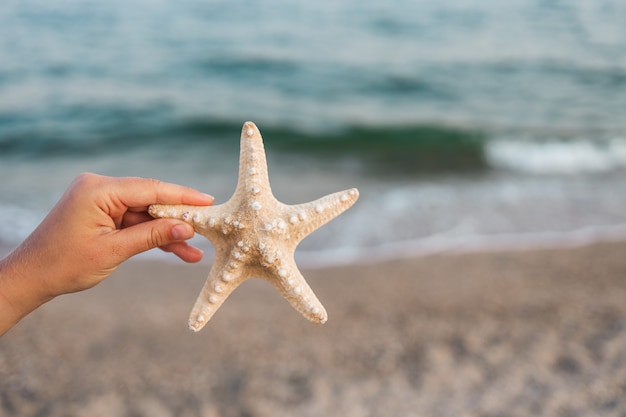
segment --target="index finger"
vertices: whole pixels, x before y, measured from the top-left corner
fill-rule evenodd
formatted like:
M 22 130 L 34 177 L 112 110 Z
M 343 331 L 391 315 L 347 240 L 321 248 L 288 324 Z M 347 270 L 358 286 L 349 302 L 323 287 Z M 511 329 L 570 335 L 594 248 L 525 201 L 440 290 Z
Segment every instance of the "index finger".
M 152 179 L 131 177 L 123 178 L 113 179 L 112 190 L 118 199 L 127 207 L 146 207 L 154 203 L 165 204 L 184 204 L 202 206 L 211 205 L 215 199 L 212 196 L 189 187 L 179 185 Z

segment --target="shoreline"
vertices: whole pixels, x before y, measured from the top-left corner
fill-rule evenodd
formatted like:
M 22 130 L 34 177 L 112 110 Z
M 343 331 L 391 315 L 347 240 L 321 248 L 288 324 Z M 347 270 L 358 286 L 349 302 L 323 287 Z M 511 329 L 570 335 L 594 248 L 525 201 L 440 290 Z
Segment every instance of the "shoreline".
M 308 323 L 284 301 L 270 284 L 257 279 L 247 281 L 234 292 L 199 334 L 187 329 L 187 317 L 209 270 L 209 264 L 194 265 L 138 260 L 129 262 L 91 291 L 59 297 L 27 317 L 0 340 L 0 414 L 93 416 L 98 415 L 278 416 L 297 415 L 357 416 L 400 415 L 538 415 L 589 414 L 622 415 L 626 410 L 626 274 L 626 240 L 576 248 L 466 254 L 440 254 L 377 263 L 318 269 L 302 269 L 303 274 L 330 314 L 328 323 L 319 326 Z
M 435 236 L 411 240 L 391 242 L 368 248 L 335 248 L 327 250 L 309 251 L 296 250 L 295 256 L 297 264 L 303 269 L 327 269 L 362 264 L 373 265 L 402 260 L 422 258 L 440 255 L 470 255 L 493 254 L 508 252 L 524 252 L 578 249 L 590 246 L 626 242 L 626 223 L 607 226 L 591 226 L 564 232 L 536 232 L 509 234 L 499 234 L 450 238 Z M 131 263 L 138 262 L 145 263 L 156 262 L 172 266 L 181 265 L 180 260 L 168 253 L 154 249 L 149 252 L 142 253 L 127 261 Z M 214 248 L 211 243 L 197 236 L 191 242 L 205 251 L 205 258 L 202 263 L 212 262 Z M 0 242 L 0 259 L 6 256 L 17 247 Z
M 331 249 L 327 251 L 301 252 L 296 251 L 296 260 L 307 269 L 340 267 L 358 264 L 366 264 L 373 265 L 397 260 L 419 258 L 440 255 L 474 255 L 509 252 L 527 252 L 549 250 L 564 250 L 580 248 L 601 244 L 612 244 L 626 241 L 626 223 L 608 226 L 592 226 L 564 232 L 535 232 L 511 234 L 500 234 L 449 238 L 436 236 L 419 239 L 393 242 L 366 249 L 350 248 Z

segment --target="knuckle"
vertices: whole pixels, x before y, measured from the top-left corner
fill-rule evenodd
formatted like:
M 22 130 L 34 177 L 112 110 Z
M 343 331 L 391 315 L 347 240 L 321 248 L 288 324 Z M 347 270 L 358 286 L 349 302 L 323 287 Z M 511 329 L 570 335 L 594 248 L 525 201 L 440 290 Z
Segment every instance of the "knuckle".
M 104 177 L 99 175 L 88 172 L 83 172 L 75 177 L 71 185 L 68 189 L 71 195 L 90 195 L 102 184 Z
M 87 172 L 83 172 L 75 177 L 66 191 L 64 195 L 64 199 L 69 199 L 74 201 L 88 199 L 92 196 L 98 184 L 100 176 Z
M 88 187 L 99 181 L 101 177 L 98 175 L 93 173 L 87 172 L 82 172 L 84 173 L 80 173 L 75 179 L 74 182 L 77 186 L 82 187 Z
M 166 238 L 161 231 L 155 228 L 150 231 L 148 235 L 148 247 L 153 248 L 159 247 L 165 245 L 166 243 Z
M 163 181 L 153 178 L 151 178 L 147 180 L 149 181 L 148 187 L 153 190 L 155 190 L 156 198 L 155 198 L 157 202 L 161 202 L 162 201 L 161 190 L 163 185 Z
M 152 178 L 150 178 L 149 181 L 156 187 L 160 186 L 162 183 L 162 181 L 158 179 Z

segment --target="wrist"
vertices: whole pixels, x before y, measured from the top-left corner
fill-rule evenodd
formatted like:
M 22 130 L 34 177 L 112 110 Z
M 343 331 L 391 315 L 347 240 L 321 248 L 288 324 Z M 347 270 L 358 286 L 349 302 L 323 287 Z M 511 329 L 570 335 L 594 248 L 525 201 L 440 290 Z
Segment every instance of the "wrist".
M 3 334 L 18 322 L 23 316 L 13 294 L 11 278 L 9 273 L 8 258 L 0 260 L 0 335 Z
M 33 283 L 29 278 L 29 274 L 25 267 L 21 265 L 19 253 L 20 247 L 5 258 L 0 260 L 0 336 L 7 331 L 24 317 L 41 305 L 53 298 L 44 295 Z

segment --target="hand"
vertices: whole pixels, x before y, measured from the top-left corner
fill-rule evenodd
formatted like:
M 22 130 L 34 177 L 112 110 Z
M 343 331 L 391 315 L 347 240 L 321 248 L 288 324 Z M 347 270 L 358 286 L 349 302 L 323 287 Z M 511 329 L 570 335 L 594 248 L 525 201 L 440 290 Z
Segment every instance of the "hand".
M 193 228 L 185 222 L 174 219 L 154 219 L 147 213 L 147 207 L 152 203 L 175 204 L 211 205 L 213 198 L 192 189 L 151 179 L 106 177 L 93 174 L 81 174 L 76 178 L 56 205 L 31 235 L 12 253 L 0 263 L 0 335 L 22 317 L 42 304 L 59 295 L 84 290 L 92 287 L 111 274 L 121 263 L 134 255 L 156 247 L 175 254 L 186 262 L 198 262 L 202 257 L 202 251 L 184 242 L 195 234 Z

